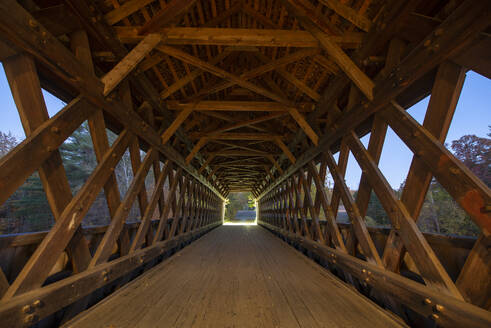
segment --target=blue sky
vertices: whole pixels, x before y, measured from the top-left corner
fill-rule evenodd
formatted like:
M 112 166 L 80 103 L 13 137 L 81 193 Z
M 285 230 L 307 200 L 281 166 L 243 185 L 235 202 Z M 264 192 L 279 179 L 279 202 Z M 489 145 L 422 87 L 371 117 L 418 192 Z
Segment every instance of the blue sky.
M 480 137 L 484 137 L 490 132 L 488 127 L 491 123 L 491 105 L 488 98 L 491 93 L 491 80 L 469 70 L 467 75 L 452 123 L 446 141 L 449 143 L 467 134 L 474 134 Z M 379 166 L 393 188 L 398 188 L 405 179 L 413 155 L 406 146 L 389 127 Z M 14 136 L 23 141 L 25 137 L 15 105 L 10 93 L 10 89 L 1 65 L 0 67 L 0 103 L 1 107 L 0 124 L 0 131 L 5 132 L 11 131 Z M 348 163 L 346 178 L 347 185 L 355 191 L 358 187 L 361 171 L 351 154 Z M 46 92 L 43 92 L 50 116 L 55 114 L 65 105 L 62 101 Z M 429 98 L 425 98 L 408 111 L 418 122 L 422 123 Z M 368 135 L 361 140 L 366 146 L 368 141 Z

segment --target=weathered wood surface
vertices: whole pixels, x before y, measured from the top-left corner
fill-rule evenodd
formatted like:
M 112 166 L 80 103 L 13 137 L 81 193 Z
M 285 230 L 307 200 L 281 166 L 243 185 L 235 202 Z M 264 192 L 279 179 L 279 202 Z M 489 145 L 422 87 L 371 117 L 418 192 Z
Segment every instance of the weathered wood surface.
M 299 246 L 324 261 L 329 263 L 329 267 L 344 272 L 357 278 L 362 283 L 393 297 L 413 310 L 437 322 L 439 326 L 456 327 L 488 327 L 491 323 L 491 317 L 488 311 L 464 302 L 456 298 L 446 295 L 419 283 L 402 277 L 370 263 L 355 258 L 343 252 L 319 243 L 308 238 L 291 233 L 260 220 L 260 224 L 292 243 Z
M 78 274 L 58 281 L 11 299 L 0 301 L 0 322 L 4 325 L 10 327 L 24 327 L 26 323 L 33 323 L 77 301 L 83 300 L 98 289 L 102 288 L 119 278 L 124 278 L 118 281 L 123 284 L 125 276 L 135 274 L 135 269 L 145 270 L 143 266 L 170 250 L 188 243 L 217 226 L 217 223 L 212 223 L 182 234 L 179 236 L 162 241 L 110 262 L 102 264 Z
M 379 307 L 356 292 L 316 264 L 305 258 L 258 226 L 223 226 L 211 232 L 167 261 L 156 267 L 90 310 L 68 323 L 66 327 L 147 327 L 151 326 L 168 327 L 343 327 L 369 324 L 376 327 L 400 327 L 405 326 Z
M 484 309 L 490 309 L 489 251 L 491 190 L 449 152 L 443 142 L 468 69 L 490 77 L 489 30 L 491 11 L 490 1 L 378 1 L 300 0 L 262 1 L 197 0 L 23 1 L 7 0 L 0 2 L 0 55 L 28 138 L 0 160 L 0 206 L 34 173 L 39 172 L 56 224 L 49 232 L 1 239 L 8 246 L 0 254 L 10 256 L 0 272 L 0 292 L 3 297 L 0 315 L 17 325 L 33 323 L 55 312 L 66 322 L 100 292 L 112 287 L 105 282 L 121 272 L 117 287 L 132 279 L 124 271 L 142 267 L 141 259 L 193 238 L 198 232 L 221 221 L 223 200 L 231 192 L 250 190 L 259 202 L 260 221 L 292 242 L 307 247 L 312 254 L 327 259 L 333 272 L 357 289 L 412 323 L 407 307 L 429 324 L 431 320 L 442 326 L 487 326 Z M 478 226 L 481 234 L 477 241 L 425 234 L 415 225 L 429 185 L 434 177 Z M 84 120 L 88 122 L 98 165 L 84 186 L 71 198 L 58 148 Z M 396 195 L 378 165 L 389 126 L 415 155 L 401 199 Z M 103 188 L 112 221 L 92 238 L 80 227 L 83 218 Z M 377 195 L 392 224 L 384 230 L 367 227 L 365 217 L 372 190 Z M 133 181 L 128 192 L 121 198 L 113 170 L 127 150 L 130 154 Z M 363 170 L 357 197 L 353 196 L 344 181 L 350 152 Z M 40 87 L 63 99 L 68 105 L 52 118 L 47 117 Z M 423 125 L 418 124 L 405 109 L 432 93 Z M 135 228 L 124 223 L 133 202 L 138 204 L 143 221 Z M 335 220 L 342 202 L 351 224 L 341 225 Z M 144 179 L 152 171 L 158 188 L 146 190 Z M 328 173 L 336 180 L 331 194 L 323 187 Z M 120 135 L 110 148 L 105 127 Z M 371 130 L 371 140 L 366 148 L 359 139 Z M 38 296 L 47 302 L 45 306 L 35 306 Z M 224 294 L 216 297 L 223 302 L 230 297 Z

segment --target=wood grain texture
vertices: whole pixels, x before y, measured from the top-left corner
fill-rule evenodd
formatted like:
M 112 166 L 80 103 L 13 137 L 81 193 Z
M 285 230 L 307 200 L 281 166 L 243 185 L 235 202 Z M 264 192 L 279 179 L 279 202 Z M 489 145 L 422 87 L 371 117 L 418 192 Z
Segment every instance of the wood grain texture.
M 294 251 L 260 227 L 233 227 L 223 226 L 211 232 L 169 260 L 153 269 L 101 303 L 66 325 L 74 328 L 91 327 L 146 327 L 150 326 L 169 327 L 208 327 L 212 326 L 247 327 L 338 327 L 357 326 L 362 322 L 381 327 L 404 327 L 401 323 L 395 320 L 383 310 L 353 290 L 319 266 Z

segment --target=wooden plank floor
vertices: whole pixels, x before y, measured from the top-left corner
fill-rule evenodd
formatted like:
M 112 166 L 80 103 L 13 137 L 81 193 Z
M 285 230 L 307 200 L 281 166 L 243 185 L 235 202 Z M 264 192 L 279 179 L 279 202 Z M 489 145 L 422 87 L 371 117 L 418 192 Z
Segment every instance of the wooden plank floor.
M 107 298 L 99 304 L 75 318 L 65 326 L 75 328 L 112 327 L 116 328 L 131 327 L 397 327 L 404 326 L 371 302 L 347 286 L 329 273 L 259 226 L 223 226 L 214 230 Z

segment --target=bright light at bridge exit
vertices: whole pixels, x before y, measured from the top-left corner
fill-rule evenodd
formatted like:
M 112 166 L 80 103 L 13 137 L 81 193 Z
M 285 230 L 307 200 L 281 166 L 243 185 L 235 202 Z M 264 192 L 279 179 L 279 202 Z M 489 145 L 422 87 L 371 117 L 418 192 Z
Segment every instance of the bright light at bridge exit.
M 245 192 L 233 192 L 228 195 L 228 199 L 226 199 L 224 203 L 226 207 L 223 221 L 223 225 L 236 226 L 243 225 L 248 226 L 257 225 L 257 201 L 253 198 L 251 193 Z
M 257 225 L 257 221 L 255 220 L 251 222 L 224 222 L 223 225 L 228 226 L 253 226 Z

